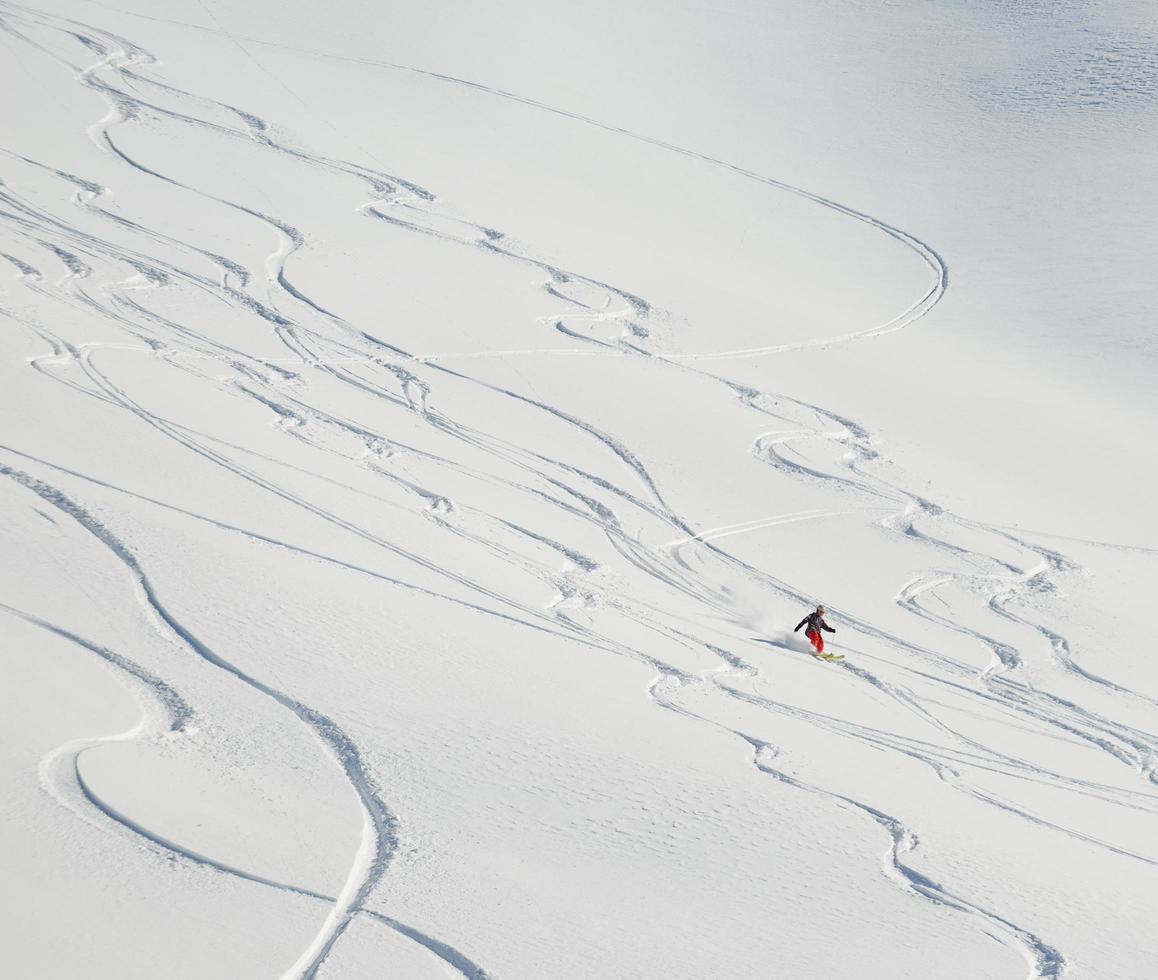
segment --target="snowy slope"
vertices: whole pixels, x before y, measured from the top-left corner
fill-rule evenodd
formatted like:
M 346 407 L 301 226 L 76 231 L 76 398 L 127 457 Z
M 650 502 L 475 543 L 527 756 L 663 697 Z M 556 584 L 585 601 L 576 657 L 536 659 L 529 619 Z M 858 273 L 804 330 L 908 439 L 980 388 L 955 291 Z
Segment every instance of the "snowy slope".
M 1149 980 L 1158 974 L 1158 672 L 1145 640 L 1158 573 L 1155 464 L 1158 22 L 1149 4 L 662 5 L 276 4 L 0 2 L 4 123 L 0 160 L 0 535 L 2 926 L 5 976 L 43 978 L 714 978 L 813 977 Z M 817 662 L 792 627 L 817 601 L 827 604 L 841 663 Z

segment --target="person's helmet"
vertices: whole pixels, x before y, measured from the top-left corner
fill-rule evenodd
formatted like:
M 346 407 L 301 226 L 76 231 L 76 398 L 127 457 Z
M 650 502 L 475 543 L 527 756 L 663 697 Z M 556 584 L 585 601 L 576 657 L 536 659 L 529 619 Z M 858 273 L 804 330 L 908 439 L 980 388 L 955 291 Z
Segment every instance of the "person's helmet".
M 824 606 L 822 605 L 818 605 L 817 608 L 817 612 L 822 614 L 826 611 Z

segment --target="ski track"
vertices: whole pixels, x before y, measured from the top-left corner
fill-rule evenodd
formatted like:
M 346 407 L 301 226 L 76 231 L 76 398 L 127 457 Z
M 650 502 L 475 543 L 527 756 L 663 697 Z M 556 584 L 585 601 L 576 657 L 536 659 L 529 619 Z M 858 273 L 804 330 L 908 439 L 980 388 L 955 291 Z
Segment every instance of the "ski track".
M 194 710 L 170 685 L 124 656 L 28 613 L 0 603 L 0 612 L 16 617 L 60 637 L 101 658 L 129 678 L 142 711 L 142 721 L 125 732 L 110 736 L 84 737 L 69 741 L 46 755 L 40 765 L 41 783 L 53 797 L 82 819 L 105 831 L 125 832 L 135 842 L 144 841 L 160 853 L 209 871 L 223 873 L 249 882 L 332 905 L 340 900 L 310 889 L 269 879 L 224 863 L 162 837 L 106 803 L 85 781 L 79 772 L 79 760 L 84 751 L 98 745 L 164 734 L 182 734 L 196 716 Z M 456 949 L 404 923 L 365 907 L 356 907 L 351 913 L 363 915 L 418 943 L 459 972 L 467 980 L 494 980 L 487 972 Z M 317 975 L 316 963 L 306 975 Z
M 231 211 L 278 241 L 259 268 L 124 217 L 104 206 L 108 188 L 4 148 L 7 160 L 68 184 L 84 221 L 48 210 L 10 178 L 0 182 L 0 225 L 16 243 L 54 257 L 60 270 L 42 269 L 10 243 L 1 254 L 33 297 L 114 325 L 140 343 L 71 345 L 25 313 L 0 311 L 44 341 L 51 353 L 29 359 L 29 367 L 63 385 L 128 413 L 206 463 L 444 582 L 445 592 L 178 508 L 13 447 L 0 448 L 30 469 L 51 469 L 70 479 L 376 579 L 389 588 L 414 589 L 526 628 L 650 665 L 657 672 L 647 691 L 657 706 L 711 727 L 721 723 L 680 703 L 680 691 L 696 687 L 918 760 L 954 789 L 1020 819 L 1152 865 L 1155 860 L 1044 819 L 969 783 L 962 770 L 999 771 L 1153 814 L 1155 797 L 1054 773 L 956 732 L 918 694 L 846 660 L 842 675 L 879 692 L 954 744 L 953 750 L 794 708 L 727 683 L 730 674 L 759 680 L 760 671 L 710 635 L 673 626 L 644 599 L 605 590 L 592 577 L 600 565 L 565 541 L 450 499 L 376 462 L 393 438 L 322 408 L 308 369 L 422 420 L 444 445 L 469 447 L 495 468 L 483 470 L 413 445 L 400 448 L 439 466 L 494 483 L 599 531 L 630 568 L 711 612 L 729 614 L 731 601 L 712 571 L 735 573 L 794 603 L 812 598 L 713 542 L 793 522 L 887 509 L 881 532 L 903 536 L 946 565 L 967 565 L 969 573 L 933 567 L 899 590 L 896 602 L 906 613 L 990 651 L 991 663 L 980 669 L 835 608 L 844 625 L 906 656 L 911 676 L 1094 746 L 1154 785 L 1158 738 L 1029 683 L 1025 669 L 1042 667 L 1037 654 L 956 620 L 946 593 L 974 594 L 994 619 L 1040 636 L 1053 666 L 1100 693 L 1154 706 L 1158 702 L 1080 667 L 1065 635 L 1016 611 L 1019 603 L 1081 569 L 1061 553 L 952 513 L 883 477 L 871 434 L 853 420 L 777 393 L 756 391 L 708 370 L 709 363 L 869 339 L 907 327 L 932 309 L 948 287 L 948 266 L 930 245 L 879 218 L 743 167 L 497 88 L 419 68 L 313 52 L 473 90 L 688 157 L 868 225 L 909 250 L 929 272 L 930 283 L 908 307 L 883 324 L 801 343 L 676 355 L 645 347 L 664 313 L 629 290 L 554 266 L 509 243 L 503 232 L 454 217 L 421 184 L 383 171 L 307 152 L 281 141 L 268 123 L 243 109 L 179 89 L 153 76 L 156 57 L 118 34 L 0 1 L 0 24 L 9 36 L 52 59 L 107 102 L 108 113 L 88 129 L 89 138 L 131 175 Z M 144 120 L 162 121 L 289 158 L 374 196 L 358 210 L 393 233 L 434 237 L 541 274 L 543 292 L 563 308 L 540 319 L 579 348 L 414 354 L 347 321 L 294 283 L 288 267 L 309 239 L 292 221 L 179 181 L 131 155 L 117 142 L 116 129 Z M 610 432 L 544 400 L 483 380 L 444 362 L 532 354 L 646 359 L 713 382 L 775 428 L 754 438 L 753 455 L 781 472 L 852 499 L 856 505 L 765 517 L 699 531 L 672 509 L 641 456 Z M 365 905 L 398 845 L 398 825 L 356 743 L 336 722 L 291 694 L 246 673 L 208 647 L 162 603 L 131 547 L 75 497 L 23 469 L 0 463 L 1 474 L 83 528 L 118 561 L 165 639 L 275 702 L 311 731 L 343 772 L 362 810 L 365 831 L 340 895 L 329 896 L 250 874 L 166 840 L 105 804 L 80 776 L 75 760 L 91 744 L 183 728 L 192 711 L 176 691 L 141 665 L 9 606 L 0 607 L 99 656 L 139 687 L 144 720 L 129 733 L 70 742 L 45 758 L 41 772 L 63 803 L 193 865 L 329 904 L 326 920 L 284 977 L 314 977 L 356 914 L 366 916 L 423 946 L 468 978 L 490 975 L 454 947 Z M 159 358 L 272 413 L 286 435 L 348 462 L 356 458 L 326 441 L 331 435 L 360 448 L 376 475 L 413 495 L 446 532 L 560 588 L 558 600 L 543 610 L 408 550 L 262 475 L 241 458 L 251 452 L 157 415 L 115 384 L 96 356 L 105 350 Z M 1030 930 L 915 871 L 904 857 L 916 847 L 917 833 L 873 804 L 788 775 L 772 766 L 773 746 L 740 730 L 726 729 L 750 747 L 756 768 L 795 790 L 812 793 L 867 816 L 890 836 L 883 871 L 899 888 L 934 905 L 977 918 L 1025 956 L 1034 979 L 1055 980 L 1067 972 L 1065 955 Z M 589 440 L 615 463 L 621 484 L 442 413 L 431 398 L 441 380 L 516 403 Z M 231 314 L 260 320 L 289 356 L 262 360 L 149 309 L 148 298 L 157 289 L 187 289 Z M 722 666 L 694 675 L 575 618 L 571 601 L 581 595 L 684 649 L 708 651 Z M 452 521 L 461 512 L 546 549 L 568 564 L 566 573 Z M 30 28 L 52 32 L 87 52 L 87 63 L 28 36 Z M 635 527 L 657 527 L 677 536 L 659 548 L 642 545 Z M 951 540 L 954 534 L 985 540 L 991 554 Z M 600 324 L 622 331 L 612 340 L 590 334 Z M 111 267 L 128 275 L 96 288 Z M 220 381 L 213 364 L 245 379 Z M 829 455 L 834 444 L 846 454 L 834 467 Z
M 768 761 L 776 754 L 772 746 L 747 736 L 741 736 L 752 745 L 755 764 L 759 770 L 796 789 L 820 795 L 864 813 L 888 833 L 891 845 L 885 855 L 885 869 L 900 885 L 933 904 L 978 917 L 1007 934 L 1023 949 L 1030 971 L 1029 977 L 1044 980 L 1056 980 L 1065 974 L 1068 965 L 1061 953 L 1032 933 L 1000 916 L 955 894 L 904 862 L 903 855 L 915 849 L 918 839 L 901 821 L 860 801 L 812 786 L 773 767 Z

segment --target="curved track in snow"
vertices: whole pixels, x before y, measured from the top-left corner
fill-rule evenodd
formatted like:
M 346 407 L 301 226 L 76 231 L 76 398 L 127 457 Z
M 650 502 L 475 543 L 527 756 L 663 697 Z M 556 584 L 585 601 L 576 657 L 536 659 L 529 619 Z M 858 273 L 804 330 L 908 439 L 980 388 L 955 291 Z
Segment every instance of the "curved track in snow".
M 980 785 L 984 773 L 998 773 L 1112 807 L 1158 816 L 1158 736 L 1033 682 L 1027 671 L 1050 665 L 1097 694 L 1152 709 L 1156 700 L 1082 667 L 1061 630 L 1032 620 L 1019 606 L 1081 569 L 1065 555 L 947 510 L 893 480 L 866 426 L 825 409 L 715 373 L 717 363 L 875 337 L 902 329 L 928 313 L 948 289 L 948 267 L 933 247 L 897 226 L 816 193 L 705 154 L 476 82 L 404 65 L 346 59 L 503 99 L 711 165 L 870 226 L 913 253 L 929 282 L 906 308 L 884 323 L 805 342 L 686 354 L 665 353 L 648 329 L 666 315 L 632 290 L 545 261 L 496 230 L 451 213 L 420 181 L 298 148 L 252 112 L 166 83 L 153 53 L 110 31 L 0 2 L 0 24 L 16 40 L 43 52 L 109 106 L 87 134 L 131 178 L 219 209 L 274 248 L 258 260 L 230 255 L 230 243 L 185 239 L 161 219 L 146 225 L 110 205 L 111 189 L 6 147 L 6 158 L 31 188 L 41 178 L 71 188 L 70 211 L 54 210 L 13 176 L 0 185 L 0 222 L 11 240 L 3 254 L 34 303 L 106 324 L 126 340 L 70 343 L 45 320 L 3 309 L 49 350 L 28 360 L 29 369 L 134 419 L 188 457 L 402 565 L 414 578 L 393 575 L 136 492 L 57 460 L 5 445 L 0 472 L 98 540 L 165 638 L 276 705 L 313 735 L 344 776 L 363 817 L 361 842 L 337 897 L 266 878 L 185 848 L 115 809 L 81 778 L 75 760 L 102 736 L 63 745 L 44 761 L 43 776 L 66 805 L 201 867 L 325 903 L 329 913 L 284 977 L 317 976 L 355 916 L 366 916 L 410 939 L 468 978 L 485 980 L 488 973 L 445 937 L 434 937 L 376 910 L 373 900 L 403 833 L 351 729 L 309 704 L 308 694 L 278 687 L 217 653 L 160 596 L 131 542 L 86 506 L 77 485 L 110 492 L 129 504 L 181 514 L 215 529 L 486 615 L 515 630 L 543 632 L 568 644 L 628 658 L 656 671 L 648 692 L 655 705 L 736 737 L 762 774 L 869 819 L 887 838 L 881 872 L 910 899 L 964 916 L 1025 958 L 1031 978 L 1057 980 L 1068 972 L 1062 943 L 912 862 L 917 830 L 878 800 L 857 798 L 778 768 L 771 741 L 718 719 L 733 704 L 794 721 L 925 766 L 963 798 L 1041 829 L 1150 866 L 1158 859 L 1034 811 Z M 384 234 L 419 236 L 534 275 L 555 309 L 541 324 L 576 346 L 456 355 L 409 351 L 379 327 L 353 321 L 299 284 L 293 258 L 311 245 L 310 227 L 255 202 L 230 199 L 171 175 L 120 138 L 127 126 L 157 122 L 295 163 L 334 181 L 335 208 L 355 209 Z M 921 548 L 929 566 L 897 590 L 896 604 L 916 623 L 989 653 L 981 667 L 897 630 L 835 608 L 844 629 L 902 657 L 912 688 L 851 660 L 829 670 L 927 728 L 929 741 L 798 707 L 754 692 L 763 672 L 734 650 L 738 642 L 680 619 L 682 603 L 723 619 L 736 615 L 729 582 L 740 581 L 796 604 L 812 600 L 805 590 L 729 550 L 729 537 L 851 515 L 880 515 L 881 533 Z M 778 474 L 849 502 L 698 530 L 649 463 L 647 451 L 565 405 L 473 370 L 471 358 L 517 358 L 529 352 L 636 362 L 711 386 L 724 405 L 738 402 L 758 430 L 749 452 Z M 316 472 L 295 472 L 312 490 L 269 477 L 269 465 L 294 470 L 289 458 L 271 460 L 150 408 L 150 391 L 130 391 L 116 372 L 126 358 L 153 359 L 245 407 L 269 414 L 278 434 L 335 465 L 370 470 L 465 553 L 488 555 L 556 593 L 547 607 L 348 517 L 326 495 L 354 488 Z M 939 709 L 942 693 L 1088 748 L 1137 776 L 1137 789 L 1075 776 L 976 738 Z M 470 478 L 603 537 L 621 565 L 617 582 L 600 580 L 601 563 L 556 532 L 456 498 L 390 465 L 391 453 L 408 454 L 433 470 Z M 451 386 L 534 418 L 586 446 L 600 469 L 547 445 L 532 446 L 475 414 L 445 409 L 441 392 Z M 165 678 L 66 629 L 3 607 L 78 644 L 128 675 L 160 712 L 120 738 L 141 736 L 162 717 L 177 731 L 191 710 Z M 275 338 L 285 356 L 253 353 L 153 300 L 176 289 Z M 338 389 L 374 400 L 382 416 L 415 418 L 429 445 L 351 417 L 327 403 L 316 373 Z M 640 641 L 641 634 L 684 654 L 708 652 L 721 666 L 698 673 Z M 1009 640 L 1005 626 L 1038 636 L 1034 647 Z M 590 335 L 593 323 L 622 330 L 613 340 Z M 511 541 L 550 552 L 551 560 L 529 556 Z M 622 632 L 603 611 L 632 624 Z

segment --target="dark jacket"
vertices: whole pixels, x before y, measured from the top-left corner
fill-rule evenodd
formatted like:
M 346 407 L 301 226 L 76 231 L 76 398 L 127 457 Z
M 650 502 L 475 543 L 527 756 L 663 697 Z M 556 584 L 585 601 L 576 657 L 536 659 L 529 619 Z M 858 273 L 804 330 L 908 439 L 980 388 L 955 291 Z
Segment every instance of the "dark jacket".
M 814 611 L 808 615 L 795 627 L 794 632 L 798 632 L 804 624 L 808 624 L 808 628 L 805 632 L 818 632 L 822 629 L 828 632 L 836 633 L 835 629 L 827 625 L 822 616 L 819 612 Z

